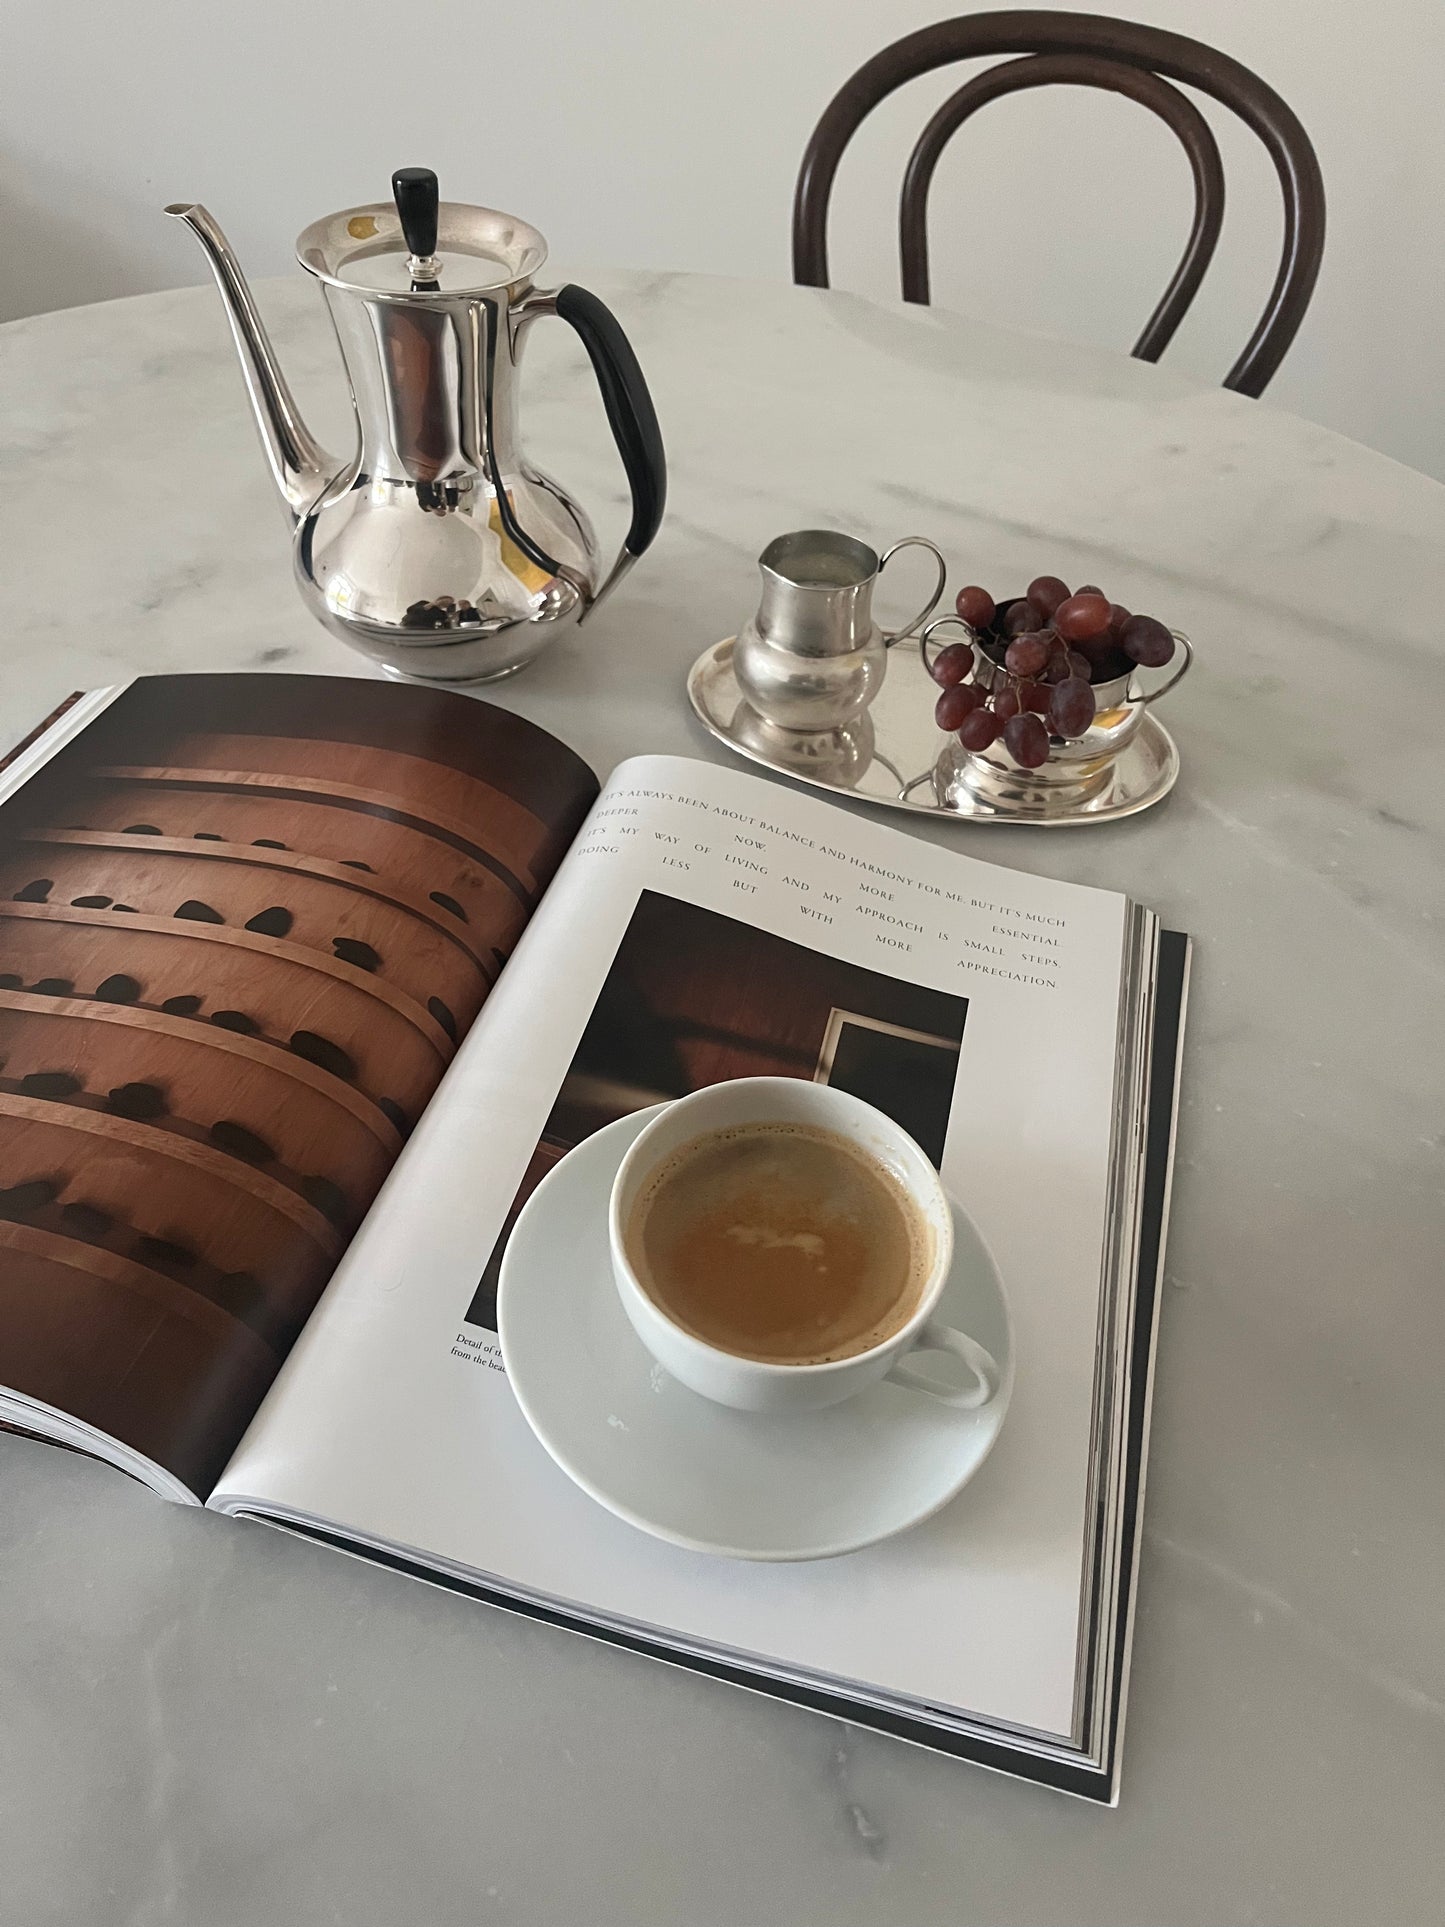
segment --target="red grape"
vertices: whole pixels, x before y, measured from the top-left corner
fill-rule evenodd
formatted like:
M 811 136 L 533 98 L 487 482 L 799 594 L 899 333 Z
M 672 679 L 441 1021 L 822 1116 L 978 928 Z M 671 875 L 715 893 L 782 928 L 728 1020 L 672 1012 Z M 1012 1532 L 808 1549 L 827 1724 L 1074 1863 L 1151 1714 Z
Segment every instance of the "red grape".
M 973 669 L 974 653 L 969 644 L 955 643 L 938 650 L 930 667 L 930 673 L 936 682 L 946 688 L 962 683 Z
M 1002 625 L 1004 634 L 1011 638 L 1024 633 L 1036 631 L 1048 618 L 1039 608 L 1025 597 L 1011 602 L 1004 615 Z
M 1099 597 L 1107 601 L 1103 591 L 1096 585 L 1089 584 L 1081 586 L 1073 592 L 1077 596 L 1090 595 Z
M 1059 578 L 1045 575 L 1037 578 L 1030 584 L 1026 592 L 1027 599 L 1040 611 L 1046 620 L 1052 619 L 1059 605 L 1070 597 L 1069 587 Z
M 1093 690 L 1088 681 L 1077 677 L 1072 677 L 1052 688 L 1049 715 L 1050 726 L 1054 733 L 1065 738 L 1077 738 L 1083 736 L 1093 722 L 1096 706 Z
M 937 700 L 934 718 L 939 729 L 948 732 L 955 732 L 967 716 L 983 704 L 985 693 L 978 684 L 968 683 L 944 689 Z
M 1049 685 L 1036 681 L 1027 681 L 1020 685 L 1020 694 L 1025 709 L 1039 714 L 1045 714 L 1049 711 L 1053 690 Z
M 1109 613 L 1109 634 L 1117 639 L 1124 626 L 1131 618 L 1131 612 L 1121 604 L 1111 603 Z
M 1005 666 L 1013 674 L 1021 676 L 1033 676 L 1043 669 L 1049 657 L 1049 641 L 1043 634 L 1027 633 L 1011 641 L 1005 654 Z
M 955 605 L 958 616 L 974 628 L 987 628 L 993 623 L 996 611 L 995 601 L 984 588 L 970 584 L 959 591 Z
M 1102 596 L 1078 594 L 1068 599 L 1054 613 L 1054 624 L 1060 636 L 1071 642 L 1086 640 L 1107 633 L 1110 605 Z
M 1025 768 L 1036 769 L 1047 761 L 1049 752 L 1048 736 L 1042 723 L 1036 715 L 1027 712 L 1013 718 L 1004 726 L 1004 745 L 1015 762 Z
M 1016 687 L 1012 685 L 1007 685 L 994 693 L 991 699 L 990 706 L 995 716 L 1004 722 L 1018 715 L 1022 707 L 1022 703 Z
M 1172 658 L 1175 646 L 1173 637 L 1168 629 L 1156 619 L 1141 615 L 1134 615 L 1121 632 L 1120 640 L 1126 655 L 1141 666 L 1155 668 L 1163 666 Z
M 1090 674 L 1090 657 L 1088 651 L 1110 646 L 1106 638 L 1100 643 L 1085 645 L 1067 649 L 1059 647 L 1052 656 L 1045 673 L 1045 679 L 1051 684 L 1058 684 L 1072 676 L 1079 677 L 1087 681 Z
M 973 711 L 964 721 L 957 732 L 961 746 L 971 751 L 980 751 L 986 749 L 996 740 L 1000 726 L 998 719 L 989 709 L 981 707 Z

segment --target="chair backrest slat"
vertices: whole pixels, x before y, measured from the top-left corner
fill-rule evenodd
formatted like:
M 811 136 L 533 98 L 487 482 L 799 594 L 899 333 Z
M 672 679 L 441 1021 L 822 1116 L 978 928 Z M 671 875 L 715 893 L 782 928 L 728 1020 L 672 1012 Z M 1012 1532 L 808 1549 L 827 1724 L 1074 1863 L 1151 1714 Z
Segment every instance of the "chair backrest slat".
M 1195 87 L 1233 111 L 1266 146 L 1279 178 L 1284 206 L 1284 240 L 1279 268 L 1265 310 L 1223 385 L 1255 397 L 1263 391 L 1293 340 L 1312 296 L 1323 250 L 1326 201 L 1318 161 L 1302 125 L 1281 97 L 1238 61 L 1185 36 L 1133 22 L 1080 13 L 1007 10 L 960 17 L 920 29 L 879 52 L 845 83 L 819 120 L 804 157 L 795 192 L 793 230 L 794 280 L 804 285 L 828 286 L 826 226 L 829 201 L 841 156 L 860 123 L 883 99 L 914 78 L 959 61 L 989 56 L 1021 56 L 968 82 L 932 117 L 911 156 L 899 211 L 905 299 L 928 300 L 927 193 L 939 157 L 952 134 L 985 102 L 1036 84 L 1077 84 L 1111 88 L 1152 109 L 1177 133 L 1192 166 L 1196 195 L 1194 224 L 1176 272 L 1135 346 L 1135 356 L 1155 360 L 1179 325 L 1213 256 L 1223 215 L 1224 183 L 1217 145 L 1201 114 L 1169 81 Z
M 1169 126 L 1185 150 L 1193 176 L 1196 210 L 1187 243 L 1169 284 L 1131 352 L 1138 358 L 1156 361 L 1171 339 L 1201 284 L 1219 240 L 1225 203 L 1225 179 L 1217 142 L 1206 120 L 1183 94 L 1153 73 L 1101 58 L 1069 55 L 1032 55 L 991 68 L 969 80 L 948 99 L 924 128 L 909 160 L 900 201 L 900 260 L 904 300 L 926 303 L 930 300 L 927 200 L 937 163 L 951 138 L 980 107 L 1009 94 L 1045 85 L 1066 84 L 1116 92 L 1151 110 Z

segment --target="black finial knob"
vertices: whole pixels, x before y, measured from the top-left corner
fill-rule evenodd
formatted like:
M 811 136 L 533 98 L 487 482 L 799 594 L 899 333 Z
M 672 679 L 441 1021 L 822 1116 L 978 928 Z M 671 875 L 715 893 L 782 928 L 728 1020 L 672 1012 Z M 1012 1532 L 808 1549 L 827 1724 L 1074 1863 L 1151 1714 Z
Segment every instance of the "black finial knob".
M 415 257 L 431 257 L 435 252 L 437 239 L 439 192 L 437 175 L 430 169 L 412 167 L 397 169 L 392 176 L 392 189 L 404 236 L 410 253 Z

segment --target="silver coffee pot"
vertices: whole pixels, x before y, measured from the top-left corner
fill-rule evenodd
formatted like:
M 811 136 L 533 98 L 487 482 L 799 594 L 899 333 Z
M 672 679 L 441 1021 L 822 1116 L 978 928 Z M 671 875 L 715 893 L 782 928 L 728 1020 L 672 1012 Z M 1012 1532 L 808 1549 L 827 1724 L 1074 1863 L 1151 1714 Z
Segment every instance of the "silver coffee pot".
M 492 209 L 440 201 L 432 172 L 405 168 L 393 176 L 394 201 L 346 209 L 313 223 L 297 238 L 297 260 L 320 283 L 346 366 L 357 419 L 357 446 L 343 458 L 320 449 L 300 417 L 237 261 L 219 226 L 201 205 L 173 204 L 165 212 L 187 223 L 205 250 L 226 309 L 270 469 L 293 524 L 293 559 L 302 596 L 324 624 L 391 674 L 447 684 L 488 680 L 519 670 L 567 624 L 585 620 L 650 544 L 660 524 L 666 493 L 665 459 L 655 412 L 635 355 L 615 317 L 595 295 L 573 284 L 548 292 L 533 285 L 548 252 L 542 235 L 523 221 Z M 604 574 L 588 516 L 561 486 L 526 460 L 517 434 L 517 364 L 529 325 L 544 315 L 558 315 L 576 330 L 591 360 L 631 489 L 632 519 L 618 558 Z

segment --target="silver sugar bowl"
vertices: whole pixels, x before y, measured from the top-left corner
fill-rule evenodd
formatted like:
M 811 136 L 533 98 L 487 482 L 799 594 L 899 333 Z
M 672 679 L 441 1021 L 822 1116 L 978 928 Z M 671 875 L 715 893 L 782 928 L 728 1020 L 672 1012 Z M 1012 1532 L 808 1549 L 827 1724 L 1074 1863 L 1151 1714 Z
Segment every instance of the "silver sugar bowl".
M 1065 813 L 1101 794 L 1113 780 L 1117 759 L 1139 733 L 1149 707 L 1174 688 L 1192 665 L 1194 651 L 1190 639 L 1179 630 L 1170 630 L 1180 653 L 1178 663 L 1161 683 L 1148 688 L 1140 678 L 1155 673 L 1138 669 L 1093 686 L 1096 705 L 1095 717 L 1083 736 L 1067 740 L 1051 735 L 1048 761 L 1036 770 L 1016 765 L 1001 737 L 984 750 L 969 751 L 951 734 L 934 765 L 933 789 L 942 807 L 956 807 L 960 794 L 983 799 L 1016 815 Z M 989 639 L 957 616 L 945 616 L 928 625 L 920 641 L 922 667 L 930 671 L 929 646 L 945 626 L 962 630 L 975 650 L 971 680 L 992 694 L 1007 685 L 1011 677 L 986 646 Z

